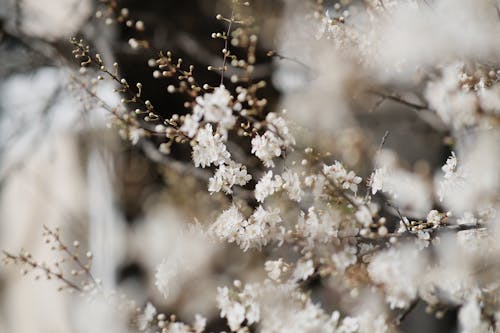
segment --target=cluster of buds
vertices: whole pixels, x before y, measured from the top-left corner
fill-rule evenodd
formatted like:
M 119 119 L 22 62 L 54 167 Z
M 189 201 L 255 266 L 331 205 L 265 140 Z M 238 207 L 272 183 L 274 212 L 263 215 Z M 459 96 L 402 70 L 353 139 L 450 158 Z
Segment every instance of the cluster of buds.
M 116 23 L 123 24 L 127 27 L 133 29 L 138 32 L 142 32 L 145 31 L 145 25 L 143 21 L 130 18 L 130 14 L 128 8 L 120 8 L 116 0 L 100 0 L 103 8 L 97 11 L 95 15 L 97 19 L 104 19 L 106 24 L 109 25 Z
M 82 292 L 94 290 L 100 286 L 100 281 L 94 278 L 91 273 L 91 266 L 93 255 L 90 251 L 82 253 L 79 241 L 74 241 L 71 246 L 66 244 L 61 238 L 59 228 L 53 230 L 44 225 L 43 237 L 46 244 L 50 246 L 51 251 L 58 252 L 57 260 L 51 264 L 36 260 L 29 251 L 22 250 L 17 254 L 13 254 L 5 251 L 3 260 L 5 264 L 17 264 L 23 267 L 21 274 L 26 275 L 33 271 L 37 280 L 44 276 L 48 280 L 54 280 L 59 281 L 61 285 L 58 290 L 69 290 L 73 292 Z M 67 268 L 71 268 L 68 273 Z
M 157 59 L 149 59 L 148 65 L 154 69 L 153 73 L 153 77 L 157 79 L 166 78 L 176 78 L 179 82 L 177 87 L 171 84 L 167 88 L 167 93 L 182 93 L 187 95 L 192 98 L 194 98 L 202 92 L 203 88 L 198 85 L 193 75 L 194 66 L 190 65 L 186 71 L 182 66 L 183 62 L 182 58 L 178 58 L 177 60 L 173 59 L 172 52 L 168 51 L 165 53 L 161 51 Z M 189 107 L 189 103 L 184 106 Z

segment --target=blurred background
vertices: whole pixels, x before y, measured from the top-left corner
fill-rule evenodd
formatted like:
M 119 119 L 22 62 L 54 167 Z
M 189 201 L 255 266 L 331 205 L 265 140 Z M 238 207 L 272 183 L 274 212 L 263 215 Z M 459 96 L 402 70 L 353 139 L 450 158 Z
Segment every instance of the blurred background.
M 221 63 L 221 41 L 210 38 L 211 33 L 225 30 L 225 25 L 214 18 L 217 13 L 230 14 L 230 1 L 187 0 L 183 1 L 119 1 L 120 8 L 128 8 L 130 15 L 144 22 L 146 30 L 138 32 L 121 24 L 108 24 L 94 16 L 103 3 L 92 0 L 1 0 L 0 5 L 0 248 L 16 251 L 24 247 L 41 260 L 50 261 L 53 254 L 42 242 L 42 225 L 59 226 L 68 242 L 78 240 L 94 253 L 93 272 L 107 288 L 125 293 L 141 307 L 149 300 L 166 313 L 175 312 L 181 320 L 192 321 L 196 312 L 209 318 L 209 330 L 223 327 L 214 303 L 216 286 L 229 285 L 234 278 L 262 279 L 262 254 L 249 252 L 243 255 L 236 249 L 202 241 L 185 227 L 196 220 L 208 224 L 229 200 L 222 195 L 208 195 L 205 184 L 191 169 L 189 147 L 174 149 L 168 160 L 153 154 L 147 146 L 133 146 L 121 140 L 114 130 L 108 128 L 106 114 L 77 89 L 71 89 L 71 75 L 78 75 L 79 66 L 71 54 L 70 36 L 81 36 L 103 55 L 106 63 L 119 62 L 121 75 L 131 82 L 142 82 L 145 94 L 164 116 L 182 112 L 183 97 L 166 94 L 166 87 L 172 82 L 155 80 L 147 63 L 160 50 L 170 50 L 187 64 L 193 64 L 200 82 L 216 85 L 220 76 L 206 70 L 207 66 Z M 350 68 L 328 52 L 301 48 L 301 42 L 311 38 L 310 31 L 296 22 L 304 12 L 304 1 L 253 1 L 253 10 L 259 25 L 256 77 L 269 83 L 264 92 L 269 101 L 269 110 L 286 107 L 296 122 L 316 130 L 314 135 L 297 125 L 298 135 L 338 155 L 351 167 L 366 177 L 371 167 L 367 160 L 377 148 L 386 130 L 391 132 L 383 147 L 395 152 L 405 166 L 428 175 L 445 161 L 450 151 L 443 143 L 448 134 L 435 115 L 415 112 L 410 107 L 388 100 L 374 112 L 368 112 L 377 101 L 373 96 L 357 96 L 355 87 L 361 81 Z M 0 332 L 126 332 L 125 328 L 94 304 L 75 296 L 56 292 L 49 282 L 20 277 L 18 269 L 0 266 Z M 456 319 L 454 311 L 449 311 L 444 320 L 437 321 L 424 313 L 423 306 L 409 316 L 403 328 L 409 332 L 436 332 L 453 331 Z M 163 260 L 182 267 L 174 277 L 167 300 L 158 293 L 154 284 L 155 268 Z M 299 63 L 265 56 L 269 50 L 276 50 L 310 64 L 320 52 L 324 63 L 317 63 L 319 72 L 325 67 L 334 68 L 332 75 L 313 81 L 314 73 Z M 110 82 L 99 87 L 101 97 L 112 105 L 121 99 Z M 151 49 L 130 48 L 130 37 L 151 40 Z M 333 295 L 321 295 L 321 301 L 332 307 L 336 300 Z M 422 211 L 429 210 L 430 204 L 424 201 Z

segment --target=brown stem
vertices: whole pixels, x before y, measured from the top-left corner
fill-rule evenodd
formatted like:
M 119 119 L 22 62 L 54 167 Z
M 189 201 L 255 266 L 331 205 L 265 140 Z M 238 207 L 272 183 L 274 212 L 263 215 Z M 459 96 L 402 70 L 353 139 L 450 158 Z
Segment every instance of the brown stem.
M 429 109 L 428 105 L 417 104 L 412 102 L 407 101 L 395 94 L 388 94 L 384 93 L 374 90 L 368 90 L 367 92 L 369 93 L 380 97 L 383 98 L 382 102 L 386 99 L 388 99 L 404 105 L 413 109 L 417 111 L 427 110 Z
M 224 53 L 223 62 L 221 70 L 221 74 L 220 85 L 223 85 L 225 68 L 226 67 L 228 51 L 228 41 L 229 41 L 232 24 L 234 20 L 234 7 L 231 12 L 231 18 L 229 22 L 228 28 L 226 32 L 226 36 L 224 46 Z

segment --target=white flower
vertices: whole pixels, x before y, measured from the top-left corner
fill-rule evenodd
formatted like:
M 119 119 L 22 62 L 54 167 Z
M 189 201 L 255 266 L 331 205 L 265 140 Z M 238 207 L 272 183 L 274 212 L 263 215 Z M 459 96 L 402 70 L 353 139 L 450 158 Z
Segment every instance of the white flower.
M 419 285 L 418 284 L 423 273 L 424 259 L 421 252 L 415 248 L 404 247 L 400 248 L 391 248 L 377 254 L 372 260 L 368 266 L 368 272 L 373 282 L 383 284 L 386 295 L 386 299 L 389 304 L 391 309 L 398 308 L 406 308 L 417 295 Z
M 361 315 L 357 317 L 360 325 L 358 332 L 361 333 L 386 333 L 393 332 L 389 329 L 389 325 L 387 324 L 388 320 L 387 316 L 384 314 L 377 314 L 377 311 L 369 311 L 371 310 L 365 312 Z
M 261 249 L 261 247 L 267 245 L 270 240 L 279 235 L 279 231 L 278 224 L 282 222 L 279 213 L 279 209 L 267 211 L 261 205 L 257 208 L 247 221 L 246 221 L 234 204 L 232 207 L 222 213 L 210 228 L 211 232 L 220 239 L 231 243 L 235 242 L 244 252 L 251 248 Z
M 416 247 L 420 250 L 421 250 L 428 247 L 430 243 L 431 237 L 430 233 L 427 231 L 419 230 L 417 233 L 417 238 L 415 241 Z
M 140 139 L 146 135 L 146 131 L 144 129 L 140 128 L 131 128 L 130 130 L 129 128 L 128 135 L 129 139 L 133 145 L 136 145 L 138 143 Z
M 446 124 L 451 125 L 456 129 L 474 125 L 477 123 L 479 117 L 477 112 L 478 106 L 478 98 L 476 94 L 463 88 L 461 77 L 466 79 L 467 75 L 463 71 L 464 63 L 453 63 L 442 70 L 442 77 L 432 82 L 428 83 L 425 94 L 431 108 L 436 111 L 439 116 Z
M 309 260 L 305 261 L 301 261 L 303 260 L 297 262 L 296 267 L 293 273 L 293 278 L 298 281 L 299 280 L 307 280 L 307 278 L 311 276 L 314 272 L 314 268 L 313 261 L 309 259 Z
M 213 177 L 209 178 L 209 185 L 208 189 L 210 193 L 218 192 L 222 190 L 228 194 L 232 194 L 232 186 L 237 185 L 243 186 L 253 177 L 247 173 L 246 167 L 239 163 L 230 160 L 228 164 L 220 164 L 218 168 Z
M 274 167 L 275 165 L 272 159 L 281 155 L 282 147 L 281 149 L 280 141 L 272 132 L 267 131 L 261 136 L 258 134 L 251 140 L 252 148 L 251 152 L 257 156 L 263 163 L 267 167 Z
M 276 234 L 277 226 L 281 221 L 278 209 L 270 211 L 265 210 L 262 206 L 259 206 L 248 220 L 245 219 L 234 205 L 231 208 L 222 213 L 216 221 L 211 227 L 211 230 L 219 239 L 228 241 L 230 243 L 234 242 L 245 251 L 251 248 L 255 248 L 259 249 L 267 244 Z
M 359 327 L 359 322 L 357 318 L 353 317 L 345 317 L 342 321 L 341 325 L 338 328 L 337 332 L 340 333 L 353 333 L 358 331 Z
M 269 260 L 265 262 L 265 269 L 269 277 L 270 278 L 275 281 L 279 281 L 282 271 L 285 266 L 282 258 L 277 259 L 279 260 Z
M 317 304 L 312 303 L 308 295 L 297 289 L 296 283 L 292 281 L 288 283 L 274 283 L 267 279 L 263 284 L 247 284 L 242 292 L 233 291 L 226 297 L 230 302 L 235 301 L 241 304 L 245 309 L 245 317 L 249 326 L 253 323 L 258 323 L 259 332 L 266 333 L 292 332 L 323 333 L 330 333 L 337 332 L 337 327 L 339 322 L 340 316 L 336 311 L 329 315 Z M 347 320 L 346 324 L 346 328 L 351 327 Z M 226 307 L 229 307 L 226 300 Z M 221 293 L 226 292 L 221 290 Z
M 206 93 L 202 96 L 197 96 L 196 101 L 197 105 L 195 107 L 194 113 L 203 115 L 205 121 L 209 122 L 218 123 L 223 129 L 229 129 L 233 127 L 237 118 L 232 115 L 231 98 L 229 91 L 222 85 L 214 89 L 213 93 Z
M 356 175 L 353 171 L 349 171 L 347 174 L 343 183 L 342 186 L 345 189 L 349 189 L 353 192 L 356 193 L 358 188 L 357 184 L 361 183 L 362 179 L 361 177 L 357 176 Z
M 206 318 L 198 314 L 195 314 L 195 321 L 193 325 L 193 329 L 194 328 L 196 333 L 200 333 L 204 331 L 206 326 L 207 320 Z
M 375 195 L 378 191 L 382 191 L 383 187 L 384 179 L 386 173 L 386 169 L 384 168 L 380 168 L 375 170 L 372 174 L 371 179 L 371 189 L 372 195 Z
M 229 293 L 229 289 L 226 287 L 220 288 L 216 288 L 218 292 L 217 295 L 216 300 L 218 307 L 221 311 L 220 316 L 227 319 L 229 327 L 233 332 L 238 330 L 245 319 L 245 309 L 243 305 L 236 301 L 230 299 Z
M 137 320 L 137 324 L 138 328 L 140 331 L 144 331 L 153 320 L 157 312 L 156 308 L 149 302 L 148 302 L 142 314 L 138 316 Z
M 323 17 L 322 17 L 320 22 L 318 26 L 317 25 L 317 30 L 315 34 L 315 38 L 318 40 L 322 38 L 325 33 L 325 32 L 330 31 L 333 25 L 333 21 L 329 16 L 328 11 L 328 9 Z
M 231 331 L 236 332 L 241 328 L 241 325 L 246 318 L 246 325 L 252 325 L 260 320 L 260 307 L 257 301 L 257 298 L 262 290 L 259 284 L 247 284 L 241 292 L 231 291 L 226 287 L 221 288 L 217 288 L 218 293 L 216 299 L 218 307 L 221 311 L 221 316 L 226 318 Z
M 355 215 L 356 219 L 365 227 L 369 227 L 371 223 L 373 223 L 372 215 L 369 209 L 365 206 L 362 206 L 356 211 Z
M 244 225 L 243 229 L 240 230 L 239 237 L 237 240 L 237 244 L 245 251 L 251 248 L 255 248 L 259 250 L 275 237 L 279 235 L 278 230 L 278 226 L 281 222 L 281 218 L 279 214 L 279 209 L 267 210 L 260 205 Z
M 271 112 L 266 116 L 266 120 L 269 128 L 273 129 L 274 131 L 279 137 L 284 147 L 288 147 L 295 144 L 295 139 L 291 134 L 287 126 L 285 119 L 281 117 L 278 117 L 275 113 Z
M 419 174 L 407 171 L 401 168 L 395 168 L 390 170 L 384 179 L 383 192 L 389 194 L 395 204 L 399 207 L 404 207 L 406 213 L 416 216 L 425 216 L 430 209 L 432 205 L 431 189 L 426 179 Z
M 457 159 L 455 153 L 456 152 L 452 152 L 451 156 L 448 157 L 446 163 L 442 167 L 442 169 L 444 173 L 444 178 L 449 179 L 454 177 L 457 167 Z
M 356 174 L 352 171 L 347 172 L 347 171 L 344 167 L 339 161 L 335 161 L 333 165 L 330 166 L 326 165 L 323 166 L 323 172 L 326 177 L 334 181 L 336 185 L 344 189 L 348 189 L 355 193 L 356 193 L 358 188 L 358 184 L 362 181 L 361 177 L 356 176 Z
M 235 205 L 233 205 L 228 209 L 221 214 L 210 228 L 210 231 L 216 235 L 219 239 L 228 241 L 230 243 L 235 242 L 239 237 L 239 233 L 244 224 L 245 220 L 243 216 Z
M 189 114 L 185 116 L 182 126 L 180 127 L 180 131 L 184 133 L 187 136 L 191 138 L 195 136 L 200 124 L 199 123 L 200 118 L 199 120 L 196 116 Z
M 489 332 L 489 325 L 481 319 L 481 308 L 475 299 L 470 300 L 461 307 L 458 316 L 461 328 L 463 333 L 483 333 Z
M 438 191 L 439 200 L 442 201 L 447 196 L 461 190 L 467 182 L 466 174 L 463 168 L 459 168 L 456 156 L 454 152 L 452 152 L 451 156 L 449 156 L 445 164 L 441 168 L 444 173 L 443 178 L 439 184 Z
M 281 188 L 283 182 L 281 176 L 277 175 L 273 178 L 273 171 L 268 171 L 258 182 L 255 187 L 255 197 L 258 202 L 262 203 L 267 197 L 271 195 L 279 189 Z
M 316 242 L 326 243 L 333 238 L 338 236 L 338 225 L 340 217 L 329 212 L 322 212 L 318 214 L 313 206 L 308 209 L 307 215 L 302 212 L 299 218 L 296 228 L 298 232 L 306 237 L 310 246 L 314 246 Z
M 303 194 L 303 192 L 301 188 L 301 183 L 298 174 L 290 170 L 286 170 L 282 175 L 283 182 L 283 187 L 287 192 L 289 196 L 290 199 L 295 201 L 300 202 Z
M 260 291 L 260 285 L 256 284 L 246 284 L 242 292 L 238 295 L 240 300 L 242 304 L 245 308 L 245 317 L 247 320 L 248 325 L 252 325 L 260 320 L 260 307 L 256 299 Z
M 443 219 L 443 214 L 439 213 L 440 212 L 436 210 L 432 210 L 428 213 L 427 218 L 427 222 L 431 224 L 436 227 L 440 225 Z
M 343 250 L 333 254 L 331 258 L 338 272 L 342 273 L 343 272 L 350 266 L 356 263 L 357 259 L 356 255 L 357 251 L 356 247 L 350 246 L 346 246 Z
M 282 150 L 287 148 L 295 144 L 295 138 L 291 135 L 284 119 L 271 112 L 266 116 L 266 120 L 268 128 L 261 137 L 258 133 L 252 140 L 252 153 L 256 155 L 263 163 L 267 167 L 274 167 L 273 158 L 281 156 Z
M 218 165 L 228 160 L 231 157 L 219 134 L 213 134 L 211 124 L 206 124 L 204 128 L 200 128 L 196 136 L 196 142 L 193 148 L 192 155 L 195 166 L 200 166 L 203 168 L 212 164 Z
M 191 333 L 191 331 L 190 327 L 180 322 L 173 322 L 175 323 L 170 323 L 168 327 L 168 332 L 171 333 Z
M 157 266 L 155 276 L 155 284 L 159 291 L 160 291 L 164 298 L 168 297 L 170 289 L 170 285 L 173 279 L 177 275 L 178 267 L 178 263 L 174 260 L 167 261 L 166 259 L 163 259 L 161 263 Z

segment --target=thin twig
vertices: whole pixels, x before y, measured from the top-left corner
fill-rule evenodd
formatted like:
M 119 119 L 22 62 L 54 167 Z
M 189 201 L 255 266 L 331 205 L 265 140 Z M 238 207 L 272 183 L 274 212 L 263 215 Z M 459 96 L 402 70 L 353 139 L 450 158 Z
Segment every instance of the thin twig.
M 69 258 L 79 266 L 92 281 L 94 284 L 95 288 L 100 288 L 100 286 L 90 271 L 90 268 L 82 263 L 78 256 L 73 253 L 69 251 L 68 246 L 64 244 L 60 238 L 60 236 L 45 225 L 43 225 L 44 230 L 51 236 L 54 238 L 59 245 L 62 250 L 67 254 Z
M 376 111 L 380 106 L 386 99 L 386 97 L 385 96 L 381 96 L 379 100 L 376 102 L 375 103 L 369 110 L 370 113 Z
M 224 74 L 227 61 L 228 52 L 229 52 L 228 48 L 229 46 L 228 42 L 230 37 L 229 37 L 231 30 L 232 24 L 234 20 L 234 8 L 232 8 L 231 14 L 231 18 L 229 22 L 228 28 L 226 32 L 224 48 L 224 53 L 223 62 L 221 70 L 221 74 L 220 85 L 222 86 L 224 82 Z
M 184 163 L 160 152 L 153 143 L 147 140 L 140 140 L 139 143 L 145 155 L 152 161 L 164 165 L 169 168 L 170 168 L 180 175 L 184 175 L 188 174 L 198 180 L 206 183 L 211 177 L 211 173 L 207 170 L 194 167 L 191 163 Z M 248 190 L 242 187 L 235 187 L 233 190 L 237 197 L 243 198 L 247 200 L 255 200 L 253 191 Z
M 84 82 L 79 79 L 75 76 L 71 76 L 72 80 L 78 84 L 89 96 L 93 98 L 98 102 L 100 106 L 118 119 L 122 123 L 127 127 L 131 125 L 128 121 L 123 118 L 123 115 L 118 112 L 117 108 L 110 106 L 88 87 L 86 86 Z M 148 132 L 149 134 L 163 137 L 165 133 L 161 132 L 157 132 L 154 128 L 150 128 L 143 123 L 137 122 L 137 126 L 142 129 Z
M 341 189 L 339 188 L 331 178 L 327 176 L 325 172 L 322 169 L 321 171 L 322 175 L 326 178 L 332 189 L 348 202 L 350 204 L 355 208 L 359 209 L 359 204 L 357 203 L 351 198 Z
M 303 62 L 295 58 L 282 55 L 275 51 L 269 51 L 268 53 L 267 51 L 267 56 L 271 57 L 275 57 L 279 59 L 280 60 L 287 60 L 295 63 L 301 66 L 310 72 L 314 72 L 312 68 Z
M 48 278 L 55 278 L 65 283 L 69 287 L 77 291 L 81 292 L 82 290 L 81 288 L 72 282 L 66 279 L 61 273 L 57 273 L 53 271 L 49 268 L 39 264 L 28 257 L 24 255 L 16 256 L 4 250 L 1 250 L 7 258 L 15 262 L 19 261 L 28 265 L 34 269 L 38 269 L 42 271 L 46 274 Z
M 184 32 L 180 32 L 174 41 L 182 51 L 190 55 L 191 58 L 202 64 L 210 65 L 209 64 L 217 63 L 220 59 L 219 55 L 215 55 L 208 50 L 197 40 L 189 34 Z M 271 64 L 267 63 L 255 64 L 252 76 L 255 79 L 264 79 L 269 76 L 272 71 Z M 230 79 L 233 74 L 239 76 L 244 73 L 244 70 L 240 68 L 231 66 L 226 68 L 223 74 L 225 79 Z
M 395 94 L 386 94 L 378 91 L 372 90 L 371 90 L 366 91 L 369 93 L 380 97 L 383 98 L 382 102 L 386 99 L 388 99 L 399 103 L 404 105 L 417 111 L 428 110 L 430 109 L 427 105 L 419 104 L 407 101 Z
M 403 224 L 407 232 L 417 238 L 418 238 L 418 236 L 410 230 L 408 225 L 407 225 L 405 220 L 408 219 L 402 215 L 398 207 L 389 201 L 387 200 L 386 202 L 388 206 L 392 208 L 396 211 L 398 216 Z

